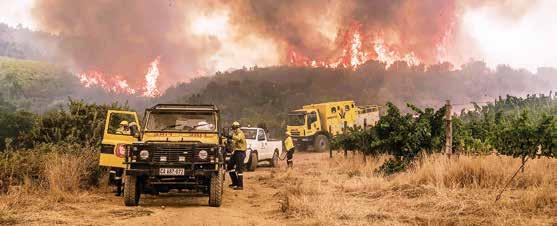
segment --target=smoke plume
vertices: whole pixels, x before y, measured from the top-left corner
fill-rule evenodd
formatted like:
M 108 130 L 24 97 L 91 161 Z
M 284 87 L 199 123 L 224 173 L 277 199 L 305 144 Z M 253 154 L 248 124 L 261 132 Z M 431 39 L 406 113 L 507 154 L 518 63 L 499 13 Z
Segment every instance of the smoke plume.
M 108 75 L 118 75 L 128 79 L 131 86 L 137 86 L 145 81 L 141 80 L 147 71 L 150 62 L 160 56 L 161 68 L 161 74 L 166 77 L 165 81 L 185 79 L 192 73 L 200 63 L 199 61 L 205 54 L 209 54 L 217 44 L 205 39 L 195 39 L 188 35 L 187 19 L 184 15 L 184 11 L 189 5 L 175 3 L 171 1 L 126 0 L 118 1 L 88 1 L 55 0 L 51 1 L 37 1 L 34 10 L 34 14 L 41 29 L 57 34 L 63 39 L 60 46 L 79 71 L 92 70 L 98 70 Z
M 60 47 L 77 71 L 95 70 L 107 75 L 125 79 L 131 87 L 142 86 L 150 62 L 159 58 L 161 76 L 158 84 L 164 88 L 179 81 L 185 80 L 200 72 L 209 73 L 247 66 L 257 65 L 262 66 L 293 63 L 292 56 L 303 59 L 307 63 L 314 59 L 326 62 L 320 65 L 326 65 L 347 54 L 358 55 L 361 64 L 368 60 L 378 60 L 389 63 L 399 60 L 425 64 L 434 64 L 445 61 L 458 65 L 473 57 L 469 55 L 476 47 L 460 29 L 460 22 L 466 9 L 485 7 L 499 8 L 502 15 L 509 18 L 521 18 L 535 2 L 529 1 L 487 0 L 350 0 L 346 1 L 314 0 L 301 1 L 295 0 L 248 0 L 168 1 L 130 0 L 111 1 L 105 0 L 79 1 L 69 0 L 38 0 L 34 7 L 33 14 L 40 30 L 58 34 L 62 39 Z

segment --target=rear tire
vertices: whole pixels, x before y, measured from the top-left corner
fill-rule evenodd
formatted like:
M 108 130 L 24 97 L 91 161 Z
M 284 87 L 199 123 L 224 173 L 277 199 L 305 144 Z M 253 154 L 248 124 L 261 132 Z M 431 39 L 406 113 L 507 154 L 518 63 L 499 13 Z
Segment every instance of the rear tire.
M 255 171 L 257 167 L 258 163 L 258 156 L 256 152 L 251 151 L 250 155 L 250 159 L 248 163 L 247 170 L 250 171 Z
M 329 150 L 330 149 L 330 145 L 328 137 L 324 135 L 317 135 L 314 141 L 314 151 L 319 152 L 324 152 Z
M 278 150 L 275 150 L 275 151 L 272 158 L 270 162 L 271 167 L 277 167 L 279 163 L 279 155 Z
M 141 192 L 141 187 L 139 182 L 137 176 L 129 175 L 125 175 L 124 190 L 124 202 L 125 206 L 137 206 L 139 203 Z
M 223 170 L 219 170 L 216 175 L 214 175 L 210 178 L 209 197 L 209 206 L 214 207 L 220 207 L 222 203 L 223 186 L 224 180 L 224 172 Z

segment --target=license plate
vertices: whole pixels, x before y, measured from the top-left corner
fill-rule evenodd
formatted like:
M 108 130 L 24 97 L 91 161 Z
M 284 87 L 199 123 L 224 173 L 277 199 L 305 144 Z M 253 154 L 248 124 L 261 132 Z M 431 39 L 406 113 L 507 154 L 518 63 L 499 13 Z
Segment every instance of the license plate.
M 159 171 L 159 175 L 177 176 L 183 176 L 185 173 L 185 169 L 181 168 L 160 168 Z

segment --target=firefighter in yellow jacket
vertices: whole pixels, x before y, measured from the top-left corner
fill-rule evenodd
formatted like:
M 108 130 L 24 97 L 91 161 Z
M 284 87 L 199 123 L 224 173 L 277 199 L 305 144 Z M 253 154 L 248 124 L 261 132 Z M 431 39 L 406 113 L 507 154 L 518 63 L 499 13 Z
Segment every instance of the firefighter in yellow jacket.
M 234 147 L 233 153 L 227 165 L 227 169 L 232 182 L 229 186 L 235 190 L 243 190 L 243 175 L 244 161 L 246 154 L 247 145 L 244 133 L 241 131 L 239 122 L 234 122 L 232 125 L 232 135 L 233 149 Z
M 287 131 L 285 141 L 284 140 L 285 149 L 287 152 L 287 166 L 290 168 L 294 167 L 293 166 L 293 156 L 295 149 L 291 136 L 290 132 Z

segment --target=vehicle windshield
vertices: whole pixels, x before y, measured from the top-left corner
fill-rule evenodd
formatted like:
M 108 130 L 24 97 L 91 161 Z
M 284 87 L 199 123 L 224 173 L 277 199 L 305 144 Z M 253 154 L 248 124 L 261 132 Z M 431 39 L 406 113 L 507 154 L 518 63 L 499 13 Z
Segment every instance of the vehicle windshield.
M 241 129 L 244 134 L 246 139 L 256 139 L 257 131 L 257 129 L 245 129 L 243 128 Z
M 216 116 L 213 112 L 149 112 L 147 122 L 144 130 L 159 131 L 202 131 L 215 132 L 217 128 L 215 124 L 215 120 Z
M 305 114 L 301 113 L 295 113 L 293 114 L 289 114 L 288 117 L 288 125 L 293 126 L 300 126 L 305 124 Z

